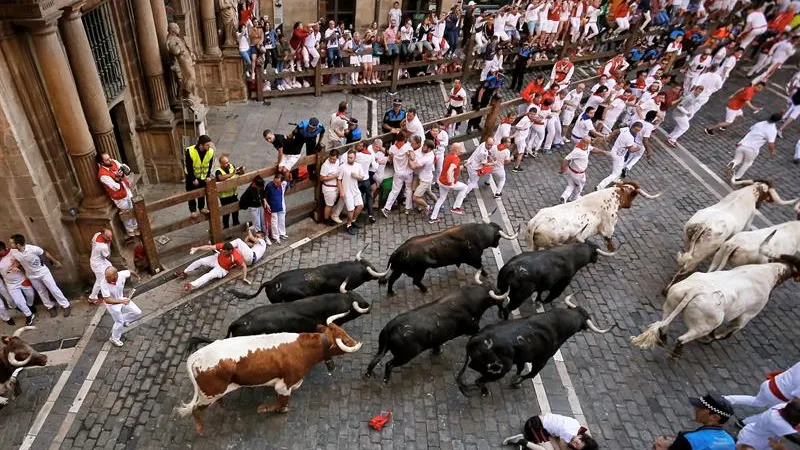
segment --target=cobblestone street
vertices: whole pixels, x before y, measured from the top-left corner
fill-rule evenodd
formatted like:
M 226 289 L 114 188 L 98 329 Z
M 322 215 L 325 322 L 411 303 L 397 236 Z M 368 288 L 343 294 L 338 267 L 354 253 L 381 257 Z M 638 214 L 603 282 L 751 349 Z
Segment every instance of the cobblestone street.
M 621 211 L 614 239 L 620 250 L 614 258 L 604 258 L 580 271 L 565 293 L 576 293 L 575 301 L 588 310 L 599 327 L 619 326 L 606 335 L 582 332 L 570 339 L 536 379 L 519 389 L 509 388 L 510 377 L 489 385 L 491 396 L 466 398 L 458 390 L 454 379 L 463 362 L 466 337 L 449 342 L 440 356 L 426 352 L 396 371 L 389 385 L 381 382 L 386 356 L 370 380 L 360 376 L 377 350 L 378 333 L 392 317 L 471 283 L 474 271 L 467 266 L 429 270 L 423 282 L 431 289 L 424 295 L 404 275 L 395 286 L 398 295 L 389 298 L 384 287 L 373 281 L 356 290 L 373 305 L 370 314 L 344 325 L 349 334 L 365 344 L 358 352 L 336 358 L 336 370 L 329 376 L 322 364 L 314 367 L 290 401 L 287 415 L 261 415 L 255 408 L 275 401 L 273 388 L 240 389 L 204 411 L 206 436 L 196 436 L 193 419 L 176 417 L 172 408 L 191 399 L 193 389 L 185 368 L 185 344 L 190 336 L 222 337 L 229 323 L 254 307 L 268 303 L 263 293 L 253 300 L 238 300 L 229 291 L 253 292 L 259 283 L 287 270 L 352 259 L 359 250 L 377 267 L 384 268 L 392 251 L 409 237 L 479 220 L 488 213 L 503 229 L 517 229 L 541 208 L 557 203 L 565 182 L 557 172 L 561 159 L 573 147 L 523 163 L 522 173 L 508 173 L 508 183 L 499 199 L 481 182 L 478 200 L 472 193 L 465 203 L 466 215 L 458 216 L 443 208 L 442 221 L 432 226 L 422 214 L 403 215 L 397 211 L 351 236 L 338 229 L 291 250 L 254 271 L 252 287 L 236 281 L 214 289 L 133 327 L 124 335 L 125 347 L 112 349 L 106 341 L 111 320 L 105 315 L 75 369 L 84 374 L 97 369 L 89 386 L 72 376 L 30 449 L 47 449 L 58 444 L 64 449 L 225 449 L 500 449 L 503 437 L 518 433 L 527 417 L 547 411 L 580 417 L 605 449 L 643 450 L 651 447 L 655 437 L 695 427 L 687 397 L 708 393 L 754 393 L 766 373 L 794 364 L 800 355 L 797 300 L 800 290 L 792 280 L 777 288 L 763 311 L 737 335 L 709 345 L 694 342 L 686 346 L 682 360 L 672 363 L 664 349 L 639 350 L 629 340 L 661 317 L 662 288 L 675 272 L 683 224 L 697 210 L 716 202 L 731 189 L 719 179 L 737 141 L 755 121 L 765 119 L 784 105 L 782 86 L 790 74 L 786 69 L 775 76 L 776 85 L 758 95 L 753 103 L 766 106 L 757 116 L 749 113 L 723 133 L 708 137 L 702 128 L 723 118 L 727 97 L 746 82 L 738 71 L 696 117 L 677 150 L 666 146 L 663 134 L 657 134 L 652 161 L 642 160 L 628 176 L 650 193 L 663 192 L 659 199 L 636 198 L 632 208 Z M 0 425 L 8 449 L 20 446 L 31 422 L 61 373 L 51 367 L 24 371 L 20 379 L 26 394 L 4 409 Z M 770 158 L 764 149 L 747 176 L 771 180 L 784 199 L 800 195 L 800 167 L 791 163 L 799 128 L 795 122 L 777 143 L 777 156 Z M 417 106 L 424 122 L 444 115 L 443 90 L 438 83 L 399 90 L 406 107 Z M 502 240 L 498 252 L 484 251 L 483 261 L 492 284 L 502 263 L 526 248 L 521 235 L 517 241 Z M 792 207 L 765 204 L 755 225 L 761 227 L 795 219 Z M 585 194 L 610 172 L 610 158 L 592 154 Z M 392 410 L 393 418 L 381 433 L 367 426 L 370 417 Z M 392 98 L 386 93 L 375 94 L 379 121 Z M 685 327 L 679 317 L 668 330 L 670 347 Z M 494 308 L 485 313 L 482 326 L 497 320 Z M 535 312 L 529 301 L 519 311 L 524 316 Z M 545 309 L 565 307 L 561 298 Z M 585 69 L 575 79 L 595 75 Z M 318 111 L 318 117 L 329 117 L 330 111 Z M 178 300 L 164 296 L 164 304 Z M 63 425 L 63 437 L 54 442 Z M 504 89 L 505 100 L 514 96 Z

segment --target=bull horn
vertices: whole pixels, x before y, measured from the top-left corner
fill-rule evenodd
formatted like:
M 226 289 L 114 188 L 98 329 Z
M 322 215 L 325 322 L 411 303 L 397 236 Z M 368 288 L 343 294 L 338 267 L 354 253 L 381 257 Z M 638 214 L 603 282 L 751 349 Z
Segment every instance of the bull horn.
M 586 324 L 590 330 L 597 333 L 604 334 L 610 331 L 613 327 L 604 330 L 600 329 L 596 326 L 594 324 L 591 319 L 586 319 Z
M 13 337 L 18 337 L 23 333 L 26 331 L 34 330 L 37 328 L 34 326 L 26 326 L 18 329 L 13 333 Z
M 483 283 L 481 280 L 481 269 L 478 269 L 475 274 L 474 277 L 474 282 L 479 285 L 482 285 Z
M 13 352 L 9 352 L 8 355 L 8 360 L 11 365 L 15 367 L 23 367 L 27 365 L 31 360 L 33 355 L 32 352 L 26 359 L 21 361 L 16 358 L 16 354 Z
M 340 293 L 345 294 L 349 293 L 348 292 L 346 288 L 347 283 L 349 280 L 349 278 L 348 278 L 340 285 L 339 289 Z
M 489 291 L 489 296 L 493 299 L 497 301 L 504 301 L 509 298 L 510 292 L 510 286 L 507 291 L 503 294 L 502 295 L 498 295 L 492 290 Z
M 518 234 L 518 232 L 514 232 L 514 234 L 508 234 L 502 230 L 501 229 L 499 233 L 501 237 L 508 240 L 512 240 L 517 238 Z
M 390 269 L 388 269 L 384 272 L 379 272 L 375 271 L 372 267 L 368 266 L 367 265 L 366 269 L 370 276 L 377 278 L 382 278 L 386 276 L 390 271 Z
M 482 219 L 483 223 L 488 224 L 490 223 L 490 219 L 487 215 L 487 217 L 483 217 Z
M 759 244 L 759 253 L 760 253 L 766 256 L 770 259 L 776 259 L 779 257 L 776 255 L 774 255 L 767 251 L 766 246 L 769 242 L 774 236 L 778 230 L 774 230 Z
M 356 351 L 360 349 L 363 344 L 364 343 L 358 343 L 354 346 L 347 346 L 343 341 L 341 338 L 336 338 L 335 341 L 338 347 L 343 351 L 347 353 L 351 353 Z
M 355 258 L 357 261 L 361 261 L 362 259 L 361 254 L 362 256 L 363 251 L 365 251 L 368 247 L 370 245 L 368 245 L 366 246 L 356 254 Z
M 330 325 L 335 321 L 348 315 L 350 311 L 342 313 L 333 315 L 327 318 L 326 323 L 326 325 Z
M 566 305 L 570 308 L 577 308 L 577 305 L 570 300 L 574 297 L 574 294 L 569 294 L 564 300 Z
M 366 308 L 362 308 L 359 306 L 357 301 L 354 301 L 352 304 L 353 309 L 357 312 L 361 314 L 365 314 L 369 312 L 370 308 L 369 306 Z
M 732 177 L 730 181 L 730 183 L 734 186 L 748 186 L 753 184 L 754 180 L 749 179 L 741 180 L 736 180 Z
M 615 256 L 618 251 L 610 252 L 605 251 L 597 247 L 596 252 L 600 255 L 608 257 L 612 257 Z
M 661 196 L 662 193 L 652 194 L 647 193 L 647 192 L 640 188 L 637 188 L 636 191 L 638 194 L 647 199 L 655 199 Z
M 797 198 L 790 200 L 782 200 L 775 189 L 774 188 L 770 188 L 768 192 L 769 192 L 772 198 L 773 202 L 779 205 L 787 205 L 796 203 L 799 199 Z

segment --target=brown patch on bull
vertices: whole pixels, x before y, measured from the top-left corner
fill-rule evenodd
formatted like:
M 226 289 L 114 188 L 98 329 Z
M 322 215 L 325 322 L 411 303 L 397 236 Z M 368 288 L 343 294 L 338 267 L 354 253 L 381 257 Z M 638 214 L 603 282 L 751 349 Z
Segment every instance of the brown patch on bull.
M 626 181 L 624 182 L 620 182 L 614 183 L 615 192 L 620 208 L 630 208 L 634 199 L 635 199 L 638 194 L 639 184 L 633 181 Z
M 773 198 L 769 191 L 772 185 L 767 181 L 759 180 L 753 186 L 754 190 L 754 194 L 756 198 L 756 208 L 760 208 L 761 205 L 765 202 L 769 203 L 773 203 Z

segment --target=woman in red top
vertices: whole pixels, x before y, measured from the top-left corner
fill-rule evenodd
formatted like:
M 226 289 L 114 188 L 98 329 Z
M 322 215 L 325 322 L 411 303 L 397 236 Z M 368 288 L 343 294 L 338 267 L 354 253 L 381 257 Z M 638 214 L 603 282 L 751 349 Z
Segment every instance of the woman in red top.
M 304 28 L 302 22 L 296 22 L 293 28 L 293 31 L 289 43 L 294 55 L 291 67 L 294 68 L 296 62 L 300 70 L 302 70 L 302 49 L 306 38 L 310 33 L 309 29 Z
M 458 175 L 460 171 L 461 163 L 459 156 L 463 151 L 463 146 L 459 143 L 450 144 L 449 153 L 445 156 L 441 174 L 438 180 L 440 194 L 438 199 L 435 204 L 429 223 L 435 223 L 439 221 L 438 217 L 439 212 L 451 190 L 456 191 L 457 195 L 451 212 L 455 214 L 464 214 L 464 210 L 461 207 L 467 192 L 468 186 L 464 183 L 458 180 Z

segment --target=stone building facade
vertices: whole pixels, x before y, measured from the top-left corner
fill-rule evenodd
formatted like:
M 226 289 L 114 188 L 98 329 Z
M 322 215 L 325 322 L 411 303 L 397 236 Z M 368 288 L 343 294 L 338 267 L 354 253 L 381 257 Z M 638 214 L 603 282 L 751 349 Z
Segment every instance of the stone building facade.
M 0 169 L 4 175 L 0 187 L 0 240 L 6 241 L 12 233 L 22 233 L 29 241 L 45 248 L 64 264 L 54 275 L 69 291 L 92 277 L 88 269 L 89 244 L 92 234 L 108 224 L 120 230 L 117 212 L 97 178 L 96 153 L 104 151 L 131 166 L 135 184 L 181 181 L 183 143 L 195 139 L 204 108 L 196 115 L 189 114 L 180 100 L 166 49 L 167 22 L 177 22 L 187 43 L 195 50 L 198 93 L 204 102 L 211 105 L 245 100 L 247 93 L 238 52 L 234 42 L 222 42 L 218 13 L 222 0 L 0 0 Z

